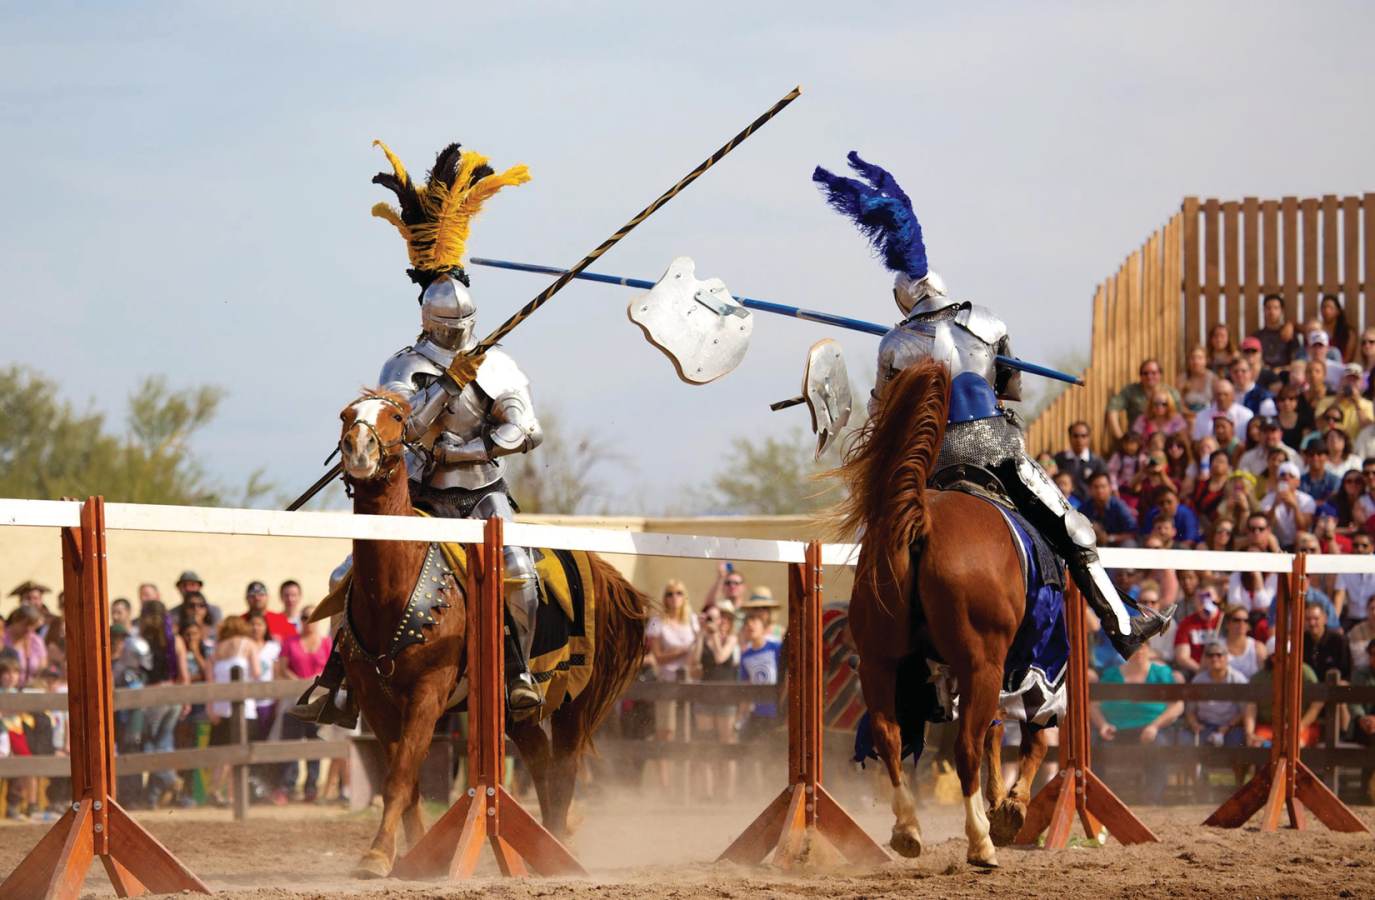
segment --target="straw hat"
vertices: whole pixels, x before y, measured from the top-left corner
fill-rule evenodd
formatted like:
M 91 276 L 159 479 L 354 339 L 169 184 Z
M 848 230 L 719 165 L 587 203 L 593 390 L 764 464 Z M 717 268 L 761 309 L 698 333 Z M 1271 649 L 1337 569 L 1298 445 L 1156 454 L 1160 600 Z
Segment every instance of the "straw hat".
M 774 600 L 771 590 L 766 587 L 756 587 L 751 589 L 749 598 L 740 605 L 740 610 L 747 613 L 752 610 L 772 610 L 780 608 L 780 604 Z
M 51 589 L 44 585 L 35 582 L 31 580 L 26 580 L 11 591 L 8 596 L 22 596 L 31 591 L 38 591 L 43 594 L 51 593 Z

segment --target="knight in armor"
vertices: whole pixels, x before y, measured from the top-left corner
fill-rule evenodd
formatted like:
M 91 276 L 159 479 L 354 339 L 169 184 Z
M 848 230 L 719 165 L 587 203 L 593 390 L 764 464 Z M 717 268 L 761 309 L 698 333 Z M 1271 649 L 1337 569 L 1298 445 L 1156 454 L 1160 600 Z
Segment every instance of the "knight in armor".
M 420 288 L 421 335 L 414 345 L 403 348 L 385 361 L 378 380 L 382 388 L 404 396 L 412 408 L 405 432 L 410 495 L 414 506 L 434 516 L 453 518 L 512 518 L 518 510 L 503 477 L 502 456 L 527 452 L 540 444 L 543 436 L 533 405 L 528 380 L 511 357 L 499 349 L 490 349 L 478 359 L 470 380 L 462 384 L 451 375 L 476 345 L 476 306 L 468 290 L 470 282 L 461 264 L 470 222 L 484 201 L 502 187 L 524 183 L 530 176 L 522 164 L 497 175 L 484 157 L 453 144 L 441 151 L 424 187 L 413 184 L 401 162 L 380 142 L 394 173 L 379 173 L 372 181 L 397 193 L 400 208 L 379 202 L 372 213 L 392 223 L 406 240 L 412 266 L 406 273 Z M 529 549 L 507 546 L 504 554 L 508 632 L 506 647 L 507 704 L 514 713 L 535 708 L 543 702 L 528 667 L 538 600 L 537 572 Z M 290 714 L 313 722 L 353 725 L 357 710 L 343 687 L 344 666 L 337 639 L 325 669 Z M 309 695 L 319 686 L 326 692 L 312 702 Z M 349 564 L 347 560 L 332 580 L 340 578 Z
M 999 402 L 1021 400 L 1020 372 L 998 362 L 997 356 L 1012 357 L 1006 324 L 987 308 L 951 298 L 940 276 L 929 268 L 920 226 L 907 196 L 890 173 L 850 152 L 849 165 L 864 181 L 836 175 L 818 166 L 812 174 L 831 206 L 854 220 L 896 276 L 893 294 L 904 317 L 880 342 L 875 390 L 870 401 L 871 412 L 886 383 L 901 370 L 929 357 L 947 363 L 952 375 L 952 400 L 946 434 L 930 480 L 934 488 L 961 482 L 1000 488 L 1016 508 L 1036 526 L 1066 562 L 1074 580 L 1121 656 L 1129 657 L 1138 646 L 1169 627 L 1169 614 L 1138 608 L 1118 592 L 1098 558 L 1095 533 L 1090 520 L 1072 508 L 1039 464 L 1027 455 L 1020 418 Z

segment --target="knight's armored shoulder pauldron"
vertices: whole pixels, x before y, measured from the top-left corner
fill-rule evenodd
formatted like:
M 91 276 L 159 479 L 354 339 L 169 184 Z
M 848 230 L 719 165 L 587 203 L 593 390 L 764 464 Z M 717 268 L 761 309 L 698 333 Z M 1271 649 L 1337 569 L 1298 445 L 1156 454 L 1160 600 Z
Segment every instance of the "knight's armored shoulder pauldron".
M 379 378 L 379 383 L 382 388 L 401 393 L 409 398 L 415 391 L 427 385 L 444 374 L 445 369 L 415 347 L 407 347 L 393 355 L 384 363 Z
M 1005 326 L 983 308 L 965 304 L 947 304 L 936 310 L 918 310 L 887 333 L 880 342 L 875 395 L 879 394 L 886 383 L 899 371 L 925 359 L 934 359 L 947 363 L 953 377 L 965 371 L 974 372 L 996 387 L 996 365 L 997 345 L 1006 339 Z

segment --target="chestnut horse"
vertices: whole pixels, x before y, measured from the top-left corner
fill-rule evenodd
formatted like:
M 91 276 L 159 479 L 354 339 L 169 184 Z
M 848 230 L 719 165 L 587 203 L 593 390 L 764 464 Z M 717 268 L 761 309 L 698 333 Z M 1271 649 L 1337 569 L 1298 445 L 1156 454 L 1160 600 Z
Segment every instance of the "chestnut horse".
M 347 659 L 347 678 L 368 723 L 384 749 L 388 763 L 382 820 L 371 846 L 353 872 L 360 877 L 383 877 L 391 872 L 396 853 L 396 830 L 403 821 L 408 841 L 413 845 L 425 831 L 419 808 L 418 768 L 430 745 L 434 729 L 464 668 L 466 655 L 464 586 L 450 578 L 444 593 L 448 608 L 434 608 L 435 626 L 425 628 L 426 640 L 400 651 L 386 677 L 360 657 Z M 560 840 L 568 835 L 568 814 L 580 755 L 590 745 L 592 734 L 640 667 L 647 599 L 604 560 L 591 556 L 593 595 L 597 597 L 593 673 L 584 690 L 572 701 L 549 697 L 543 712 L 551 721 L 552 742 L 535 717 L 511 725 L 508 731 L 533 777 L 545 826 Z M 369 391 L 343 409 L 340 451 L 355 514 L 412 516 L 402 432 L 411 409 L 402 396 L 384 391 Z M 396 628 L 418 578 L 428 545 L 422 542 L 354 540 L 351 618 L 369 653 L 382 653 Z
M 904 369 L 887 384 L 874 414 L 861 430 L 836 475 L 849 489 L 839 511 L 846 532 L 863 534 L 848 620 L 860 656 L 859 673 L 876 749 L 886 767 L 894 791 L 892 845 L 902 856 L 915 857 L 923 850 L 914 799 L 903 774 L 898 695 L 919 686 L 899 683 L 898 665 L 916 651 L 921 636 L 940 654 L 958 681 L 958 734 L 955 747 L 956 767 L 965 800 L 968 861 L 979 866 L 997 866 L 994 844 L 1010 843 L 1025 816 L 1032 781 L 1047 749 L 1044 731 L 1024 727 L 1019 776 L 1010 793 L 1005 792 L 998 758 L 1002 727 L 992 724 L 998 712 L 1005 660 L 1026 608 L 1018 552 L 1001 514 L 988 502 L 958 491 L 932 491 L 926 487 L 946 429 L 951 377 L 945 364 L 927 361 Z M 993 812 L 993 833 L 978 779 L 985 752 L 989 757 L 987 793 Z M 914 603 L 920 603 L 922 635 L 913 634 Z

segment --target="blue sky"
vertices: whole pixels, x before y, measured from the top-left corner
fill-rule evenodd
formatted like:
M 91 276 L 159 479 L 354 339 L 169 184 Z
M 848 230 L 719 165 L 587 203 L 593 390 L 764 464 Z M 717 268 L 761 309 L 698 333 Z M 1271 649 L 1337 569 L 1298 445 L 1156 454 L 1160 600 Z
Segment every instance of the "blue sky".
M 30 364 L 65 381 L 69 398 L 116 412 L 142 376 L 162 372 L 175 384 L 219 383 L 230 391 L 222 415 L 197 443 L 211 471 L 232 483 L 260 465 L 289 494 L 310 483 L 337 436 L 337 412 L 416 331 L 417 312 L 399 237 L 367 210 L 387 194 L 368 180 L 385 162 L 369 142 L 383 138 L 415 171 L 427 167 L 440 145 L 455 139 L 492 157 L 494 166 L 528 163 L 535 180 L 497 196 L 474 227 L 470 253 L 569 266 L 797 82 L 805 92 L 793 106 L 603 258 L 597 270 L 656 279 L 674 256 L 688 254 L 737 293 L 891 321 L 890 279 L 846 221 L 826 209 L 808 180 L 813 165 L 840 166 L 851 148 L 891 169 L 915 201 L 933 263 L 955 293 L 1003 312 L 1020 356 L 1047 362 L 1087 346 L 1092 288 L 1190 193 L 1227 197 L 1371 191 L 1372 10 L 1363 4 L 1203 3 L 1036 4 L 808 3 L 579 4 L 224 3 L 0 4 L 0 159 L 4 172 L 0 360 Z M 628 464 L 609 473 L 617 511 L 672 511 L 719 467 L 733 437 L 782 434 L 804 422 L 805 412 L 769 413 L 767 403 L 796 392 L 804 350 L 829 330 L 780 318 L 757 318 L 751 352 L 737 372 L 707 387 L 687 387 L 624 317 L 625 289 L 575 284 L 509 338 L 506 346 L 532 377 L 537 404 L 621 451 Z M 546 282 L 530 275 L 474 270 L 483 332 L 538 292 Z M 872 373 L 873 337 L 839 334 L 856 375 Z

